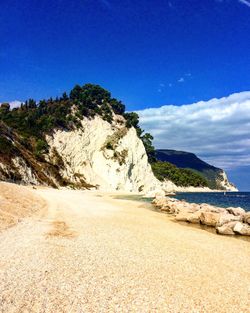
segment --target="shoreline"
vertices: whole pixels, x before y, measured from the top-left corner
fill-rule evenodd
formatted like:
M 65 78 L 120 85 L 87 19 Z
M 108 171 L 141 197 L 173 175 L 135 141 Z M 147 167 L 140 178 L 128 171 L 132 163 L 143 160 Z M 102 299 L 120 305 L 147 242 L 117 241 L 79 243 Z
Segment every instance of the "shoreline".
M 180 200 L 173 197 L 156 196 L 151 203 L 162 212 L 164 212 L 173 217 L 175 221 L 180 222 L 185 222 L 191 224 L 203 225 L 215 228 L 216 233 L 222 235 L 235 235 L 250 236 L 250 212 L 245 210 L 240 207 L 221 207 L 205 203 L 196 203 L 188 202 L 184 200 Z
M 244 236 L 240 234 L 234 233 L 236 234 L 222 234 L 218 233 L 214 227 L 203 224 L 196 222 L 189 222 L 187 219 L 186 221 L 181 218 L 181 220 L 176 220 L 175 218 L 176 216 L 171 213 L 167 212 L 166 210 L 162 210 L 161 207 L 156 206 L 152 201 L 149 202 L 145 200 L 145 202 L 143 199 L 153 199 L 152 197 L 148 198 L 149 197 L 144 197 L 140 195 L 136 195 L 124 194 L 125 195 L 115 196 L 114 195 L 113 199 L 116 199 L 128 201 L 135 201 L 140 203 L 144 205 L 145 208 L 159 213 L 168 217 L 169 221 L 180 224 L 181 225 L 186 227 L 190 227 L 202 230 L 214 235 L 222 235 L 220 236 L 228 235 L 228 236 L 237 240 L 243 240 L 249 242 L 250 242 L 250 234 Z M 194 203 L 192 203 L 186 201 L 184 202 L 191 205 Z M 170 196 L 170 197 L 175 199 L 174 197 Z M 215 206 L 210 205 L 214 208 Z M 226 209 L 224 208 L 220 207 L 222 208 L 220 209 Z M 180 201 L 181 203 L 181 200 L 177 200 Z

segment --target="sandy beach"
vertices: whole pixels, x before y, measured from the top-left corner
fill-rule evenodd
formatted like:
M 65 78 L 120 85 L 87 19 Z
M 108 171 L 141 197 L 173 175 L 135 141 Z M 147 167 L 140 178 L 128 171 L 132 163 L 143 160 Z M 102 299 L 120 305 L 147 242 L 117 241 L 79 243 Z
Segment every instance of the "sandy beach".
M 9 210 L 15 221 L 10 224 L 8 229 L 6 220 L 0 234 L 0 312 L 66 312 L 196 312 L 250 312 L 250 242 L 230 237 L 216 235 L 198 228 L 186 227 L 171 220 L 168 216 L 149 209 L 142 203 L 127 200 L 115 199 L 111 195 L 93 191 L 59 190 L 43 188 L 20 187 L 0 182 L 0 218 Z M 20 216 L 12 207 L 18 200 L 18 193 L 27 200 L 25 204 L 26 211 Z M 22 209 L 23 200 L 19 204 L 19 210 Z

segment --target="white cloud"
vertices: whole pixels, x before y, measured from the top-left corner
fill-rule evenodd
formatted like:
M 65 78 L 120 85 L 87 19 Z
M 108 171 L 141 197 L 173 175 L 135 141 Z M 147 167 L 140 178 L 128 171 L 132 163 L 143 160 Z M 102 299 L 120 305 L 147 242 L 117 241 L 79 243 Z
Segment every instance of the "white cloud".
M 178 78 L 178 82 L 181 83 L 185 81 L 185 80 L 182 76 L 179 80 Z
M 250 2 L 246 0 L 239 0 L 240 3 L 244 4 L 249 7 L 250 7 Z
M 9 103 L 12 110 L 13 107 L 14 108 L 19 107 L 21 105 L 21 101 L 16 100 L 14 101 L 13 101 Z
M 151 133 L 154 137 L 154 143 L 157 148 L 173 149 L 194 152 L 204 159 L 217 166 L 228 169 L 244 165 L 250 165 L 250 92 L 246 92 L 236 93 L 220 99 L 214 99 L 181 106 L 168 105 L 157 108 L 146 109 L 137 112 L 140 117 L 140 124 L 142 128 Z
M 21 101 L 15 100 L 11 102 L 7 102 L 10 104 L 10 108 L 12 109 L 20 106 L 21 105 Z M 0 104 L 1 106 L 1 102 Z

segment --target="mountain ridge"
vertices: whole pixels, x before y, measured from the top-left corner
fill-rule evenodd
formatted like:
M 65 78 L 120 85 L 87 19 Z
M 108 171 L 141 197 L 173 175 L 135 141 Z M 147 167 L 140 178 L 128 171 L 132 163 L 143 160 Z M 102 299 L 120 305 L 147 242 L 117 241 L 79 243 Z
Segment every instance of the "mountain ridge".
M 233 184 L 229 182 L 226 174 L 224 170 L 209 164 L 198 157 L 194 153 L 190 152 L 176 150 L 170 149 L 156 149 L 156 157 L 159 161 L 168 162 L 175 165 L 179 168 L 190 169 L 198 173 L 208 180 L 210 189 L 216 189 L 237 191 L 237 188 Z

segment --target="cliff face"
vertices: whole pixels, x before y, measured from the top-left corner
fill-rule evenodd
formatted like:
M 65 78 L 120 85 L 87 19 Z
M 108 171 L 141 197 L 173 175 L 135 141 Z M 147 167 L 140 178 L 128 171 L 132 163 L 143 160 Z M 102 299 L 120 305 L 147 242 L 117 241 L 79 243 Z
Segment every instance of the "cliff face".
M 218 176 L 217 181 L 217 182 L 221 187 L 221 189 L 228 191 L 238 191 L 238 190 L 235 185 L 230 182 L 229 181 L 225 171 L 223 170 L 222 169 Z
M 210 189 L 218 189 L 232 191 L 239 191 L 233 184 L 229 182 L 226 174 L 224 170 L 215 167 L 205 162 L 192 153 L 182 151 L 170 150 L 166 149 L 156 150 L 157 160 L 169 162 L 175 165 L 180 168 L 188 168 L 193 170 L 197 172 L 207 179 Z
M 60 175 L 73 183 L 77 183 L 81 178 L 89 184 L 93 185 L 106 190 L 143 191 L 147 191 L 155 189 L 159 187 L 159 182 L 154 176 L 151 170 L 143 143 L 138 137 L 134 128 L 127 129 L 122 122 L 117 121 L 112 125 L 104 121 L 100 117 L 96 116 L 93 120 L 85 119 L 82 120 L 82 127 L 78 130 L 67 132 L 59 130 L 55 131 L 52 136 L 47 136 L 47 141 L 50 147 L 49 158 L 54 163 L 55 154 L 60 156 L 61 162 L 60 171 Z
M 49 135 L 45 135 L 49 148 L 43 159 L 38 159 L 26 148 L 18 134 L 3 124 L 0 125 L 0 139 L 8 142 L 11 146 L 9 153 L 0 154 L 0 180 L 15 181 L 33 185 L 43 184 L 55 187 L 64 186 L 70 186 L 76 188 L 94 188 L 111 191 L 118 190 L 123 191 L 142 192 L 154 195 L 156 191 L 164 189 L 166 191 L 209 191 L 209 188 L 179 187 L 169 180 L 160 183 L 155 177 L 150 166 L 143 143 L 138 137 L 135 128 L 126 128 L 123 117 L 116 115 L 112 123 L 105 122 L 100 116 L 96 116 L 92 119 L 85 118 L 81 119 L 81 127 L 71 130 L 56 129 Z M 198 171 L 196 164 L 203 165 L 203 173 L 216 185 L 216 189 L 238 191 L 228 180 L 226 174 L 223 170 L 213 167 L 199 159 L 195 155 L 186 153 L 179 154 L 176 163 L 172 152 L 170 160 L 161 152 L 161 159 L 157 150 L 157 157 L 164 161 L 170 161 L 179 165 L 185 166 L 185 158 L 188 163 L 188 167 Z M 191 163 L 193 155 L 196 162 Z
M 45 161 L 36 160 L 20 142 L 18 137 L 15 133 L 6 131 L 4 138 L 13 144 L 13 151 L 9 157 L 4 159 L 0 159 L 0 179 L 20 181 L 24 183 L 39 184 L 45 184 L 57 186 L 64 185 L 82 188 L 87 188 L 94 187 L 103 190 L 117 190 L 137 192 L 149 192 L 160 188 L 160 183 L 154 176 L 151 170 L 143 143 L 138 137 L 136 131 L 133 127 L 128 129 L 124 126 L 124 122 L 121 117 L 117 116 L 115 121 L 111 124 L 105 121 L 100 116 L 96 116 L 92 119 L 85 118 L 81 120 L 82 127 L 70 131 L 60 130 L 56 130 L 50 135 L 46 135 L 46 140 L 49 146 L 49 151 L 44 155 Z

